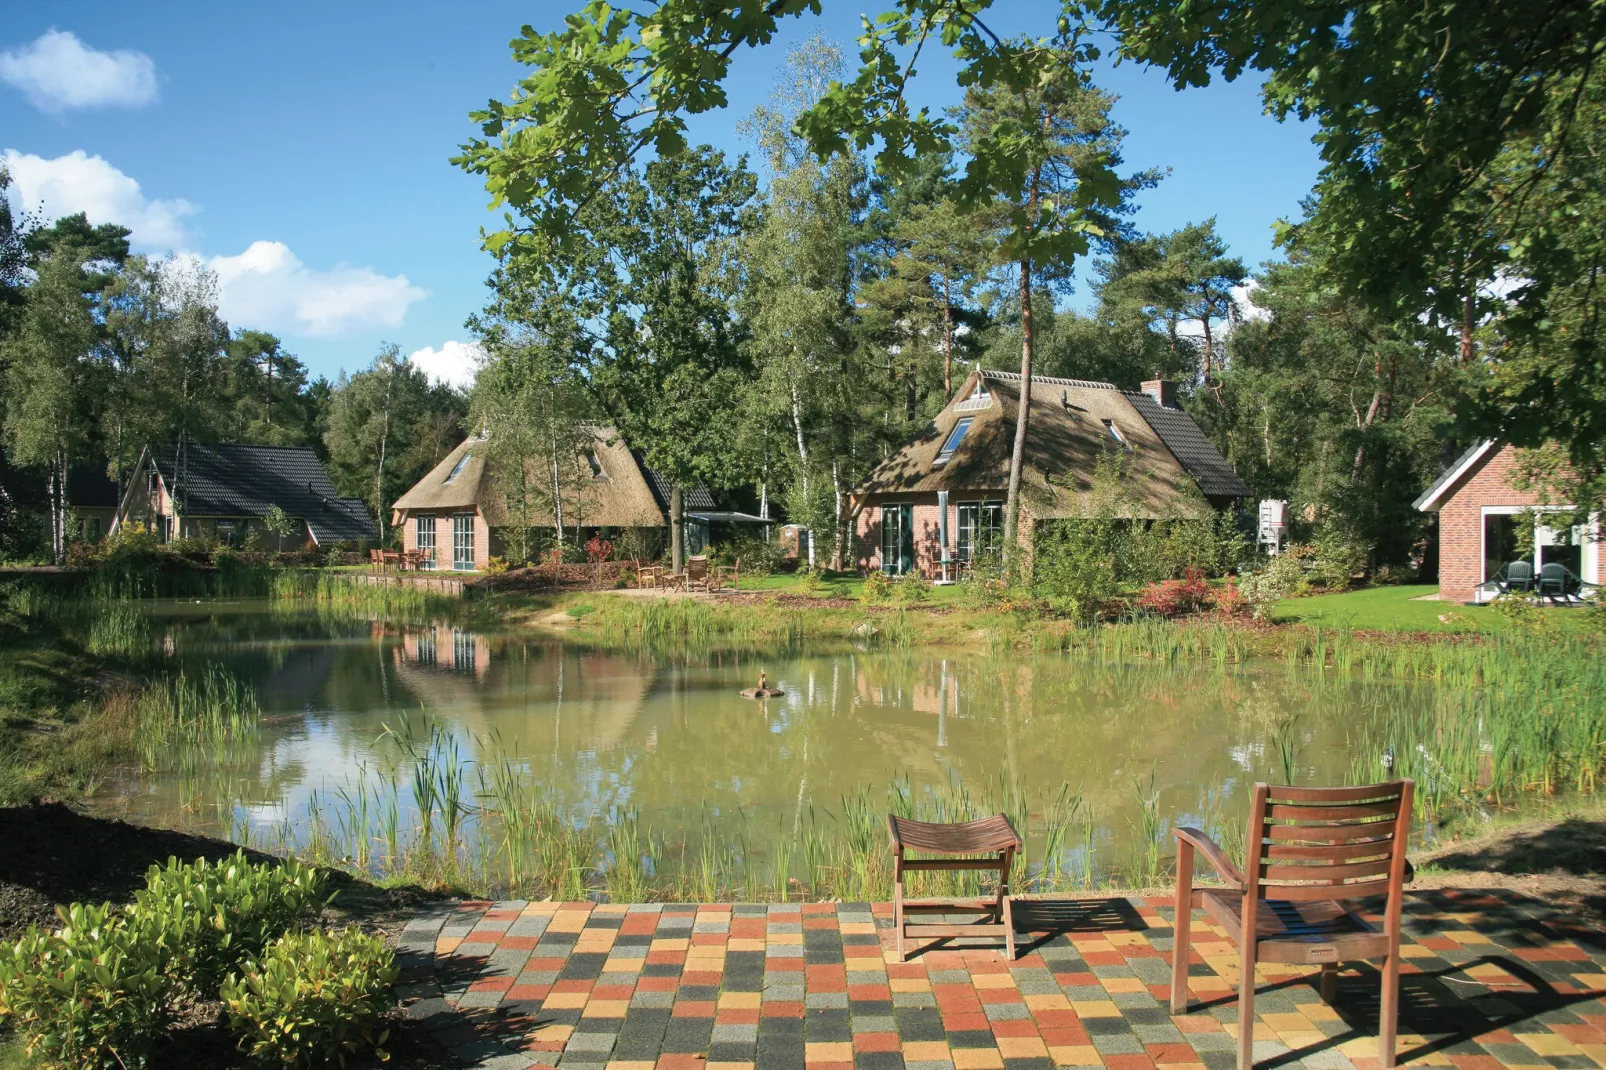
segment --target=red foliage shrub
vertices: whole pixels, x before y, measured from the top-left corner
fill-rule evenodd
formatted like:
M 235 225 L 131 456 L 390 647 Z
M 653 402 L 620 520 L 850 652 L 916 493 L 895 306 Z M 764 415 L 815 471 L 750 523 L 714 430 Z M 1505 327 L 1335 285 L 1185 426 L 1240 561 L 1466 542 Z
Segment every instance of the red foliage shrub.
M 1184 579 L 1163 581 L 1146 586 L 1139 595 L 1138 606 L 1167 618 L 1173 618 L 1199 612 L 1211 604 L 1211 591 L 1202 571 L 1195 568 L 1188 568 Z
M 1223 616 L 1228 618 L 1248 616 L 1252 608 L 1234 579 L 1229 578 L 1215 594 L 1214 601 L 1216 610 Z
M 585 545 L 585 550 L 592 564 L 600 564 L 611 557 L 615 546 L 611 541 L 603 539 L 600 535 L 594 535 Z

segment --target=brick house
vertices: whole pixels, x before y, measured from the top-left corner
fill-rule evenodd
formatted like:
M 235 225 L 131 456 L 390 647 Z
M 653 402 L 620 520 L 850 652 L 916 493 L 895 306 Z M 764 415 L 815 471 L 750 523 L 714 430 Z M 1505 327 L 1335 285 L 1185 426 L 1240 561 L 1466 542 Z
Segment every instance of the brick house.
M 488 438 L 476 434 L 463 442 L 393 504 L 393 523 L 402 530 L 404 549 L 424 551 L 427 568 L 478 571 L 487 567 L 490 558 L 507 556 L 507 534 L 514 520 L 487 456 Z M 613 537 L 624 530 L 667 532 L 671 483 L 643 464 L 612 426 L 592 427 L 589 449 L 576 458 L 559 480 L 565 534 L 574 529 L 580 542 L 599 530 Z M 707 487 L 698 486 L 683 490 L 687 554 L 703 552 L 712 526 L 736 523 L 768 523 L 746 514 L 719 510 Z M 532 528 L 553 531 L 555 518 L 549 502 L 531 513 Z M 543 487 L 551 481 L 550 469 L 535 470 L 536 460 L 526 460 L 530 479 Z
M 1109 383 L 1034 376 L 1021 486 L 1020 542 L 1028 555 L 1036 522 L 1093 514 L 1092 477 L 1100 456 L 1111 449 L 1125 452 L 1126 503 L 1120 515 L 1130 519 L 1203 518 L 1253 493 L 1176 402 L 1174 383 L 1148 381 L 1139 392 L 1127 392 Z M 916 570 L 930 578 L 942 578 L 945 560 L 964 562 L 1000 536 L 1020 393 L 1019 374 L 978 369 L 967 378 L 953 398 L 923 431 L 882 462 L 853 493 L 854 553 L 859 568 L 899 574 Z
M 112 532 L 125 524 L 142 524 L 164 542 L 178 537 L 197 538 L 222 544 L 241 544 L 254 533 L 264 548 L 286 550 L 329 546 L 334 543 L 366 543 L 376 540 L 375 524 L 361 499 L 340 497 L 312 447 L 239 444 L 190 445 L 181 451 L 167 445 L 144 450 L 110 524 Z M 295 525 L 292 535 L 282 538 L 267 528 L 263 518 L 277 505 Z
M 1545 563 L 1560 562 L 1586 583 L 1600 583 L 1599 518 L 1592 516 L 1590 524 L 1566 531 L 1553 530 L 1543 525 L 1543 513 L 1572 510 L 1569 505 L 1542 505 L 1534 491 L 1514 488 L 1510 478 L 1516 462 L 1516 447 L 1490 438 L 1474 445 L 1453 462 L 1415 502 L 1415 508 L 1438 515 L 1440 599 L 1468 602 L 1488 600 L 1494 592 L 1478 588 L 1501 574 L 1510 561 L 1527 559 L 1537 572 Z M 1530 557 L 1520 558 L 1518 526 L 1531 509 L 1538 514 Z

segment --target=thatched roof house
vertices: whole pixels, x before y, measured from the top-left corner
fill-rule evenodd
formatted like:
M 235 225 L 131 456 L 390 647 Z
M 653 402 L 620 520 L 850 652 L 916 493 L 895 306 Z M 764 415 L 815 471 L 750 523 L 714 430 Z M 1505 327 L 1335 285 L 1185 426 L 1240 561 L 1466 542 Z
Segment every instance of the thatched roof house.
M 1113 449 L 1122 451 L 1124 478 L 1116 514 L 1136 519 L 1202 517 L 1252 493 L 1186 413 L 1175 405 L 1173 384 L 1152 380 L 1139 392 L 1126 392 L 1109 383 L 1034 376 L 1021 486 L 1022 537 L 1029 540 L 1033 522 L 1095 514 L 1093 475 L 1101 458 Z M 1015 373 L 979 370 L 970 375 L 950 402 L 920 434 L 879 464 L 853 494 L 859 567 L 939 574 L 945 545 L 950 558 L 963 560 L 1000 530 L 1020 398 L 1020 376 Z
M 393 504 L 393 522 L 403 529 L 405 549 L 424 551 L 437 568 L 475 570 L 484 568 L 491 557 L 506 554 L 502 532 L 516 521 L 507 508 L 508 496 L 488 455 L 489 439 L 478 434 L 464 441 Z M 612 426 L 590 427 L 590 445 L 559 476 L 564 529 L 662 529 L 667 527 L 670 482 L 646 467 Z M 719 512 L 707 488 L 699 486 L 684 491 L 689 543 L 695 548 L 706 541 L 707 523 L 741 516 Z M 543 504 L 530 515 L 531 528 L 555 528 L 548 491 L 552 477 L 545 458 L 527 458 L 526 475 Z

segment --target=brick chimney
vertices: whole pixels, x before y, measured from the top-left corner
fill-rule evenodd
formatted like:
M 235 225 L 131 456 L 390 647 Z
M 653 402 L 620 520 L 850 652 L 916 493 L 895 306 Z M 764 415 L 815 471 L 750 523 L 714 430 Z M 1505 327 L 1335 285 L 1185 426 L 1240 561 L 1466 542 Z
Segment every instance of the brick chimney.
M 1174 409 L 1179 407 L 1176 400 L 1177 382 L 1158 379 L 1144 381 L 1141 385 L 1141 391 L 1151 397 L 1161 406 Z

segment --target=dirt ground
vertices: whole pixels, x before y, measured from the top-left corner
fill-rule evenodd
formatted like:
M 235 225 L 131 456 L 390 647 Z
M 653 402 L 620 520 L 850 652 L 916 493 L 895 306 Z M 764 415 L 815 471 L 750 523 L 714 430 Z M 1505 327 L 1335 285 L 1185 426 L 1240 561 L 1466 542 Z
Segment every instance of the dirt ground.
M 1459 888 L 1496 887 L 1509 888 L 1560 907 L 1571 909 L 1594 925 L 1606 927 L 1606 816 L 1590 815 L 1531 821 L 1459 841 L 1412 858 L 1419 870 L 1414 888 Z

